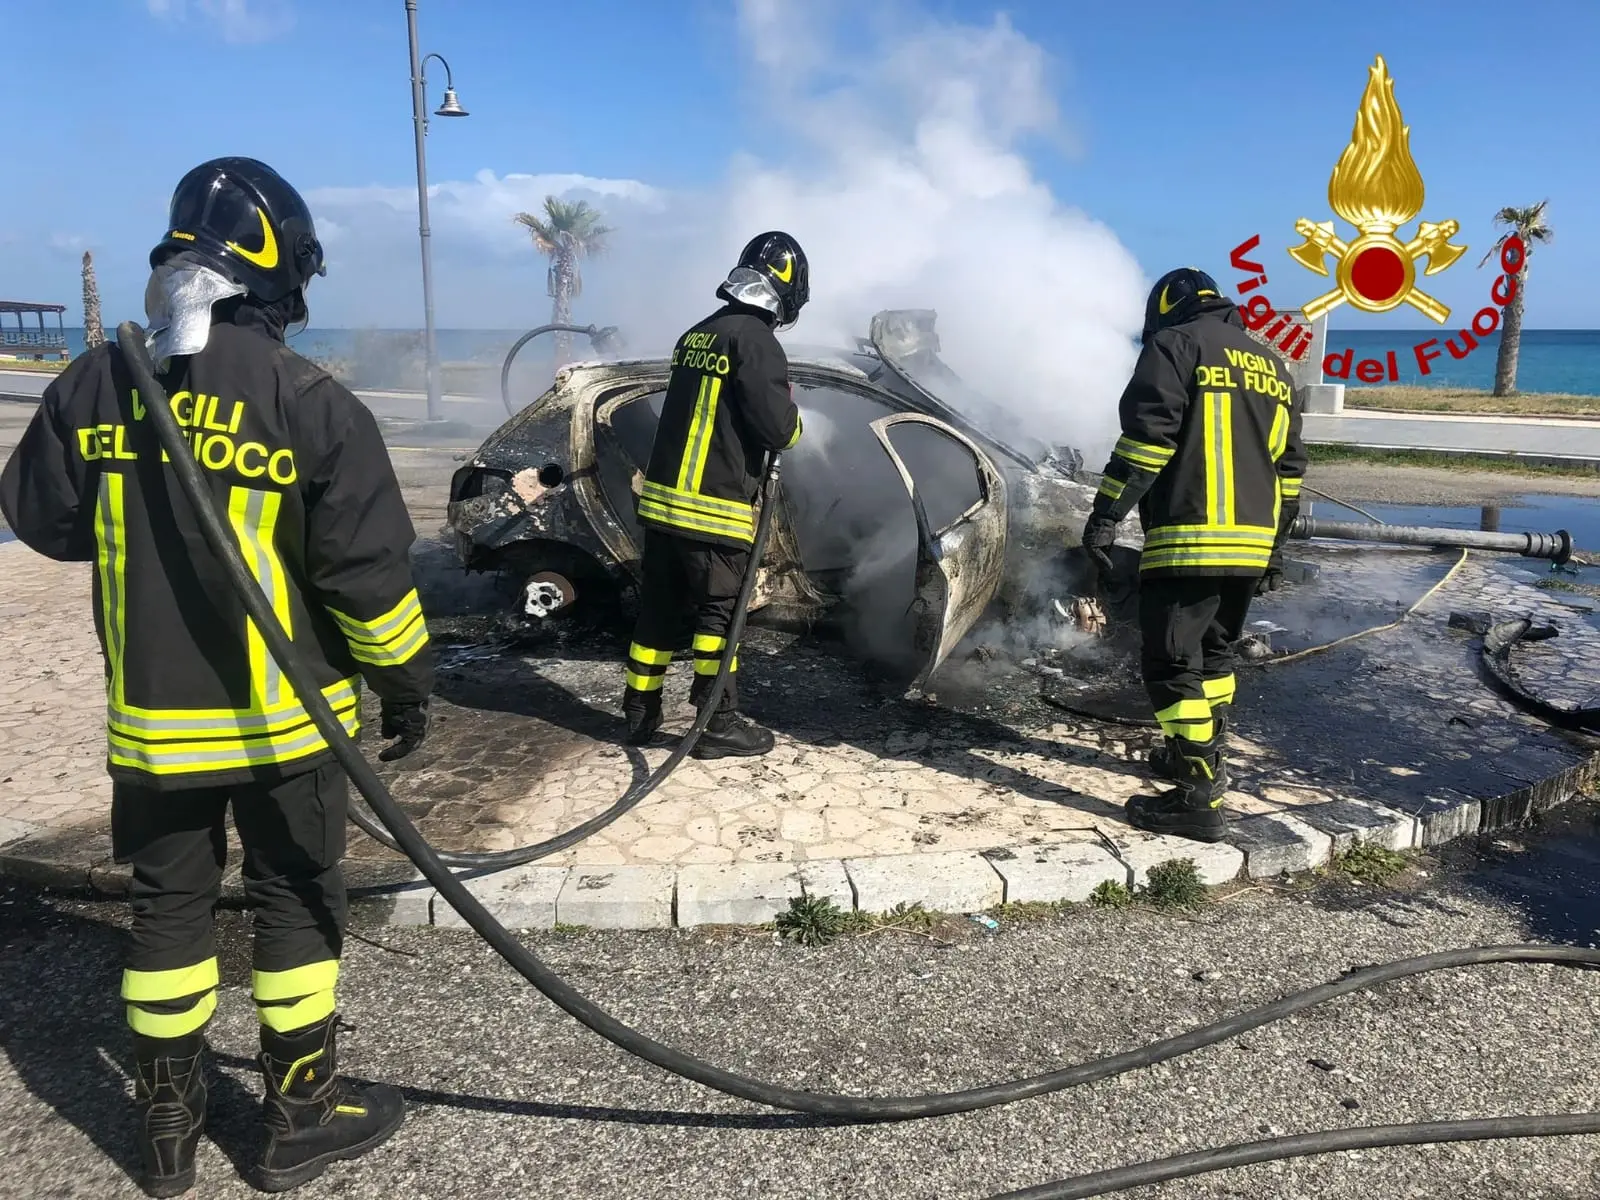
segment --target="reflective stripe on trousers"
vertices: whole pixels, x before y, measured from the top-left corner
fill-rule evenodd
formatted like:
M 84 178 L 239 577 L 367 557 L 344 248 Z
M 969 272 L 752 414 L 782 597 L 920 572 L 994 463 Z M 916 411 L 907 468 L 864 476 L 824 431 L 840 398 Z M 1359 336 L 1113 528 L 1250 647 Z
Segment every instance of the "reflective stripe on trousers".
M 720 636 L 701 633 L 695 635 L 693 640 L 694 662 L 694 673 L 699 676 L 715 676 L 718 672 L 722 655 L 727 645 L 727 638 Z M 738 670 L 737 650 L 730 665 L 730 674 Z
M 216 1008 L 216 988 L 219 982 L 218 965 L 214 956 L 186 967 L 157 971 L 124 970 L 120 996 L 126 1001 L 126 1020 L 135 1033 L 154 1038 L 179 1038 L 203 1029 Z
M 633 641 L 630 645 L 626 674 L 626 688 L 639 692 L 659 692 L 664 685 L 665 673 L 673 657 L 673 651 L 649 648 Z
M 339 960 L 330 959 L 282 971 L 253 971 L 252 991 L 260 1023 L 275 1032 L 287 1034 L 324 1020 L 334 1012 L 336 1004 L 336 988 L 339 971 Z

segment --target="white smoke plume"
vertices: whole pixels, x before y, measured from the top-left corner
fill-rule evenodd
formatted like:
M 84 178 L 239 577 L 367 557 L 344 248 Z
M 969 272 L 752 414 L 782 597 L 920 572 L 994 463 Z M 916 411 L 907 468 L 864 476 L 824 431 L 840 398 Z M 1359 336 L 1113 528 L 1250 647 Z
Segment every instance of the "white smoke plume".
M 943 358 L 974 387 L 1013 413 L 1025 430 L 1048 442 L 1106 449 L 1115 434 L 1115 402 L 1134 360 L 1146 283 L 1138 264 L 1107 226 L 1060 202 L 1034 174 L 1019 147 L 1024 139 L 1061 141 L 1065 134 L 1049 86 L 1047 56 L 1001 16 L 984 26 L 877 16 L 878 36 L 840 5 L 802 0 L 741 0 L 740 29 L 756 77 L 751 96 L 771 131 L 759 139 L 764 154 L 735 161 L 713 195 L 683 199 L 670 245 L 653 236 L 650 251 L 665 254 L 665 292 L 624 305 L 623 324 L 640 348 L 664 346 L 707 307 L 707 297 L 746 238 L 765 228 L 785 228 L 800 239 L 811 263 L 811 301 L 788 342 L 852 347 L 878 309 L 935 308 Z M 848 17 L 855 36 L 845 38 L 831 17 Z
M 767 228 L 784 228 L 800 238 L 812 265 L 811 301 L 786 343 L 851 349 L 877 310 L 899 307 L 936 309 L 942 356 L 971 386 L 1014 414 L 1027 433 L 1101 457 L 1115 435 L 1115 402 L 1135 357 L 1145 284 L 1139 266 L 1108 227 L 1056 197 L 1031 167 L 1024 148 L 1071 146 L 1051 92 L 1054 63 L 1003 16 L 981 24 L 938 20 L 897 5 L 849 5 L 838 0 L 739 0 L 748 155 L 706 162 L 712 176 L 696 192 L 669 192 L 635 180 L 480 172 L 475 180 L 439 183 L 431 190 L 439 321 L 443 328 L 530 326 L 548 320 L 543 264 L 510 214 L 539 207 L 546 191 L 591 201 L 617 229 L 609 255 L 584 264 L 585 288 L 575 318 L 621 326 L 631 353 L 656 354 L 717 304 L 712 294 L 747 238 Z M 418 288 L 404 272 L 415 272 L 415 200 L 409 187 L 322 188 L 309 195 L 332 256 L 323 320 L 415 327 Z

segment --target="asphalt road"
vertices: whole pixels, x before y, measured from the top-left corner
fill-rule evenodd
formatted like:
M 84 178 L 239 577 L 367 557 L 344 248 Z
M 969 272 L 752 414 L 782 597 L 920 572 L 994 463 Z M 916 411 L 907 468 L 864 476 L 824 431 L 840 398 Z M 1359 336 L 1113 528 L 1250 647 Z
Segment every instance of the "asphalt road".
M 792 1200 L 974 1198 L 1127 1162 L 1321 1127 L 1600 1108 L 1600 974 L 1539 966 L 1482 967 L 1391 984 L 1159 1067 L 994 1111 L 892 1126 L 839 1126 L 757 1109 L 663 1074 L 584 1031 L 530 990 L 468 933 L 368 928 L 348 948 L 342 992 L 349 1072 L 406 1086 L 413 1112 L 399 1136 L 364 1161 L 335 1168 L 300 1194 L 342 1198 L 613 1197 Z M 1182 918 L 1145 910 L 1088 910 L 987 933 L 964 921 L 947 937 L 884 931 L 815 951 L 775 943 L 762 933 L 542 934 L 528 939 L 550 962 L 622 1019 L 735 1070 L 812 1089 L 894 1094 L 969 1085 L 1117 1052 L 1331 978 L 1356 965 L 1460 945 L 1520 940 L 1530 927 L 1560 936 L 1547 907 L 1509 903 L 1435 873 L 1408 891 L 1337 888 L 1302 897 L 1256 889 Z M 129 1127 L 125 1039 L 117 1000 L 120 907 L 73 903 L 12 888 L 0 902 L 0 1197 L 116 1199 L 140 1194 L 127 1176 Z M 1600 1137 L 1383 1150 L 1267 1164 L 1120 1194 L 1138 1200 L 1400 1200 L 1404 1198 L 1591 1200 L 1600 1190 Z M 198 1195 L 223 1198 L 253 1195 L 236 1166 L 254 1151 L 257 1082 L 243 917 L 222 917 L 223 1000 L 210 1032 L 218 1068 Z

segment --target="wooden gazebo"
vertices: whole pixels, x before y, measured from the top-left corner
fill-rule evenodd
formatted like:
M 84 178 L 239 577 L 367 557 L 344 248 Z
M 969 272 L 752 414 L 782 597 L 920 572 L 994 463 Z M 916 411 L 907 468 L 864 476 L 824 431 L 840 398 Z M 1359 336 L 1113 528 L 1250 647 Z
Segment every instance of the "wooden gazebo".
M 42 359 L 57 357 L 64 361 L 70 357 L 62 319 L 67 306 L 0 300 L 0 360 L 7 358 L 27 358 Z M 46 322 L 47 313 L 55 315 L 55 329 L 48 328 Z M 10 324 L 14 317 L 15 327 Z

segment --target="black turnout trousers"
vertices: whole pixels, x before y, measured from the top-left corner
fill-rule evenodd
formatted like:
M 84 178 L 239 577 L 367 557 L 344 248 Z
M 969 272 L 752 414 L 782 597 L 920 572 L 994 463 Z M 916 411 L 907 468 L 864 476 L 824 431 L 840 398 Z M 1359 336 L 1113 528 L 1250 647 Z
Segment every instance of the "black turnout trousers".
M 750 551 L 725 547 L 672 535 L 646 526 L 643 542 L 638 616 L 629 655 L 627 682 L 631 697 L 658 696 L 661 683 L 674 652 L 689 642 L 694 654 L 694 679 L 690 700 L 700 704 L 715 677 L 727 638 Z M 717 709 L 727 712 L 737 708 L 737 657 Z
M 1196 575 L 1153 577 L 1146 575 L 1140 579 L 1139 616 L 1142 640 L 1142 675 L 1158 720 L 1166 734 L 1201 742 L 1209 741 L 1213 730 L 1212 711 L 1215 706 L 1231 703 L 1235 692 L 1233 644 L 1241 638 L 1258 579 L 1254 577 Z
M 335 763 L 269 784 L 190 789 L 159 792 L 121 783 L 113 785 L 112 824 L 114 858 L 132 865 L 132 942 L 127 965 L 137 972 L 168 972 L 215 956 L 213 918 L 226 858 L 225 816 L 230 805 L 243 849 L 243 887 L 254 909 L 253 965 L 257 972 L 281 972 L 340 957 L 347 916 L 347 893 L 340 865 L 345 849 L 348 779 Z

